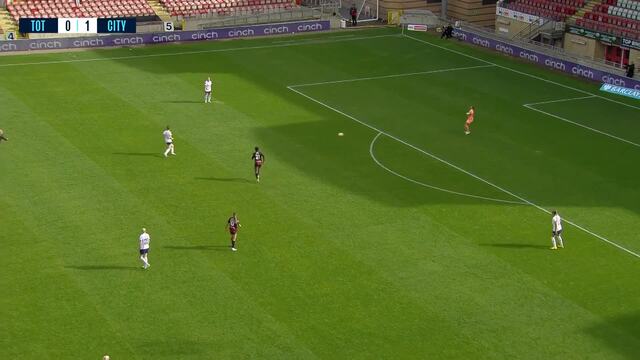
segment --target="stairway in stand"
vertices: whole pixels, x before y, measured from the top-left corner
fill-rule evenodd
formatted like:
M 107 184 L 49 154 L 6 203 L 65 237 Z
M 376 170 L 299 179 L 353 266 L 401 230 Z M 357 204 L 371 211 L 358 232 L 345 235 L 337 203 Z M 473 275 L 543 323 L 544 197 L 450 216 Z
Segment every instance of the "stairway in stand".
M 18 30 L 17 25 L 14 21 L 9 12 L 4 8 L 0 8 L 0 28 L 4 33 L 11 32 L 16 32 L 16 35 Z
M 576 19 L 583 18 L 584 14 L 587 12 L 591 12 L 595 6 L 600 4 L 602 2 L 599 0 L 587 0 L 584 6 L 578 9 L 576 13 L 568 18 L 568 23 L 574 24 L 576 23 Z
M 171 17 L 164 7 L 159 1 L 160 0 L 147 0 L 147 2 L 162 21 L 167 22 L 171 21 Z

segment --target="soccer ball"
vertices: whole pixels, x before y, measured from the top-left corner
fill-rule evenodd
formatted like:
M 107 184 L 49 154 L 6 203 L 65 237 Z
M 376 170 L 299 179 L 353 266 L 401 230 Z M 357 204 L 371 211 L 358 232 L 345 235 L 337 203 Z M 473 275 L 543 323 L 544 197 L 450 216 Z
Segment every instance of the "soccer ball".
M 104 355 L 103 358 L 103 360 L 110 360 L 110 356 L 108 355 Z
M 344 136 L 344 133 L 340 132 L 337 134 L 337 135 L 341 137 L 342 136 Z

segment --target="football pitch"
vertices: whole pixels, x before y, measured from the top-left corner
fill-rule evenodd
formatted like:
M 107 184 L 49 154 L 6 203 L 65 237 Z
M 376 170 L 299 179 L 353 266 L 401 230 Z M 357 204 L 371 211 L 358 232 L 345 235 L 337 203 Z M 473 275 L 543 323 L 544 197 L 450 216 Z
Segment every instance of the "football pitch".
M 0 57 L 0 126 L 10 141 L 0 143 L 0 359 L 97 359 L 108 353 L 113 360 L 130 359 L 637 359 L 640 354 L 640 102 L 598 92 L 598 86 L 429 34 L 400 35 L 397 28 L 274 38 Z M 564 218 L 565 249 L 551 251 L 551 214 L 555 208 Z M 138 255 L 138 236 L 143 226 L 151 233 L 150 269 L 143 271 Z M 230 251 L 226 220 L 235 210 L 241 222 L 237 252 Z M 267 155 L 260 184 L 255 182 L 250 156 L 255 145 Z M 177 156 L 164 158 L 162 132 L 168 124 L 173 132 Z M 212 75 L 214 104 L 203 104 L 203 81 Z M 466 111 L 473 104 L 477 112 L 470 136 L 463 132 Z

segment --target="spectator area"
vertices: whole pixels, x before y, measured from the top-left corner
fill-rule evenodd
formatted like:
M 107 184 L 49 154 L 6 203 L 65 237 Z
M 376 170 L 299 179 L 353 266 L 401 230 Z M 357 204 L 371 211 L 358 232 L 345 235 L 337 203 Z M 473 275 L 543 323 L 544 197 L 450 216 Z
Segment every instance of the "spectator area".
M 567 18 L 575 14 L 577 10 L 585 5 L 585 0 L 515 0 L 503 5 L 509 9 L 538 16 L 557 21 L 566 21 Z
M 75 0 L 26 0 L 7 5 L 7 9 L 16 23 L 20 18 L 27 17 L 54 18 L 59 17 L 100 17 L 104 18 L 115 17 L 132 17 L 155 16 L 155 13 L 146 0 L 121 0 L 117 1 L 109 0 L 81 0 L 78 6 Z
M 185 17 L 218 13 L 217 14 L 222 15 L 232 13 L 238 13 L 249 14 L 259 12 L 275 11 L 279 10 L 290 9 L 294 4 L 289 0 L 160 0 L 160 3 L 164 6 L 171 16 L 178 17 Z
M 604 0 L 601 4 L 594 6 L 593 10 L 585 13 L 583 17 L 575 20 L 577 25 L 588 29 L 633 39 L 640 40 L 640 1 L 618 0 Z

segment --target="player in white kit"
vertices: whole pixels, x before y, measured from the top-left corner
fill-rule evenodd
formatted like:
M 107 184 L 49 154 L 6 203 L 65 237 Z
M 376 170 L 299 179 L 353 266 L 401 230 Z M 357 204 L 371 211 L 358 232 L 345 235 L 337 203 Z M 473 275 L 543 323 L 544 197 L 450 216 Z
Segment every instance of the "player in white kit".
M 558 213 L 554 210 L 552 213 L 552 245 L 551 250 L 555 250 L 559 248 L 564 248 L 563 244 L 563 240 L 561 236 L 562 230 L 562 220 Z
M 150 243 L 150 237 L 145 228 L 143 228 L 142 233 L 139 238 L 140 246 L 140 258 L 143 262 L 143 268 L 146 269 L 151 266 L 150 265 L 148 261 L 148 254 Z
M 176 155 L 174 151 L 173 136 L 171 131 L 170 130 L 169 126 L 167 126 L 165 131 L 163 131 L 163 135 L 165 143 L 167 146 L 166 151 L 165 149 L 164 155 L 166 158 L 169 154 L 173 155 Z
M 210 77 L 208 77 L 206 81 L 205 79 L 204 86 L 204 90 L 205 94 L 204 99 L 205 103 L 211 103 L 212 82 Z

